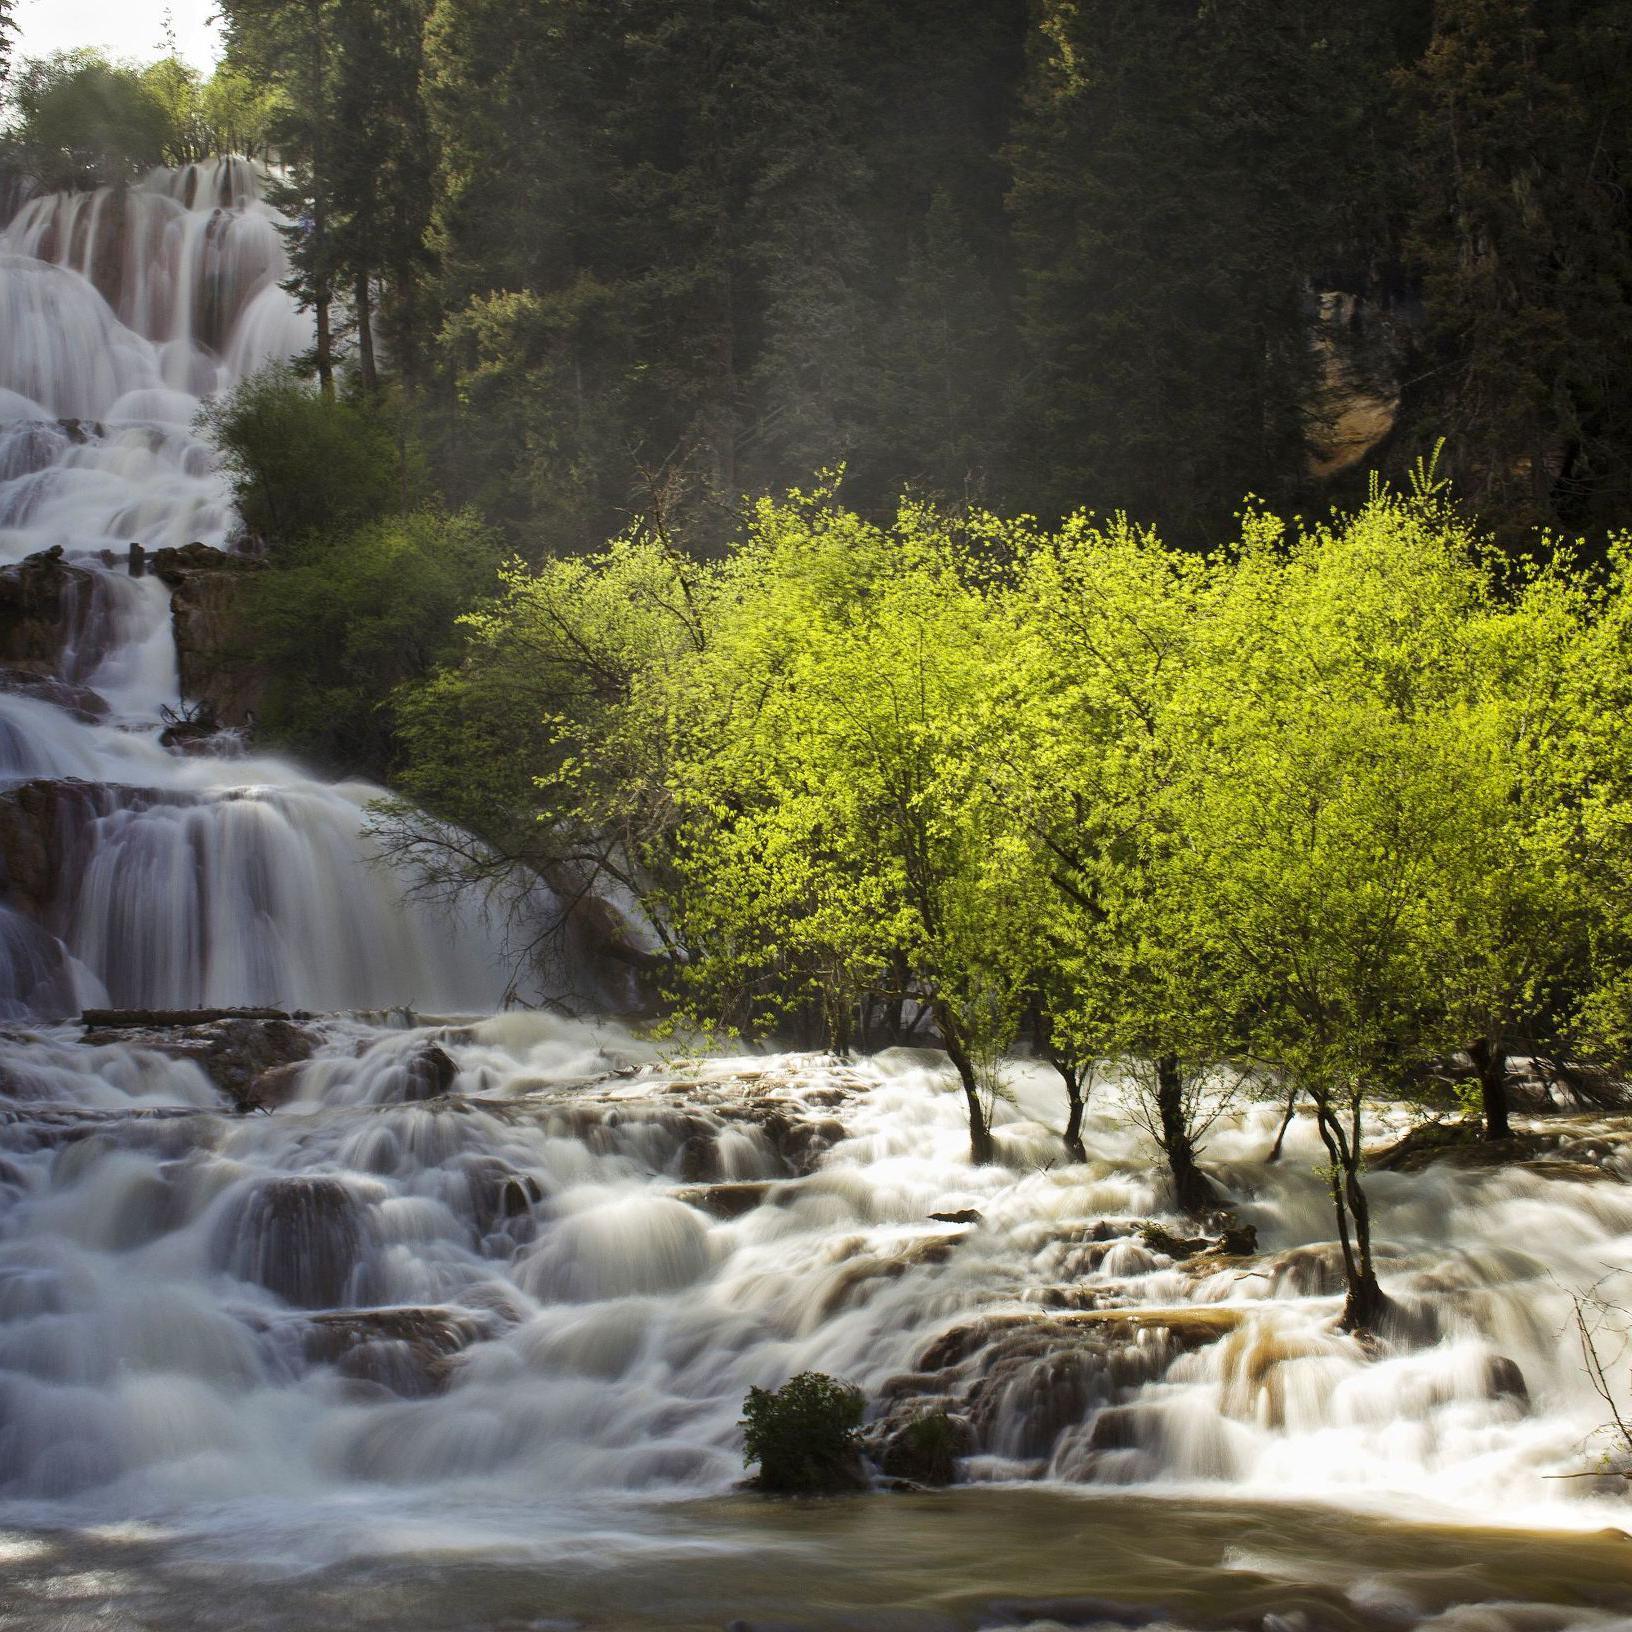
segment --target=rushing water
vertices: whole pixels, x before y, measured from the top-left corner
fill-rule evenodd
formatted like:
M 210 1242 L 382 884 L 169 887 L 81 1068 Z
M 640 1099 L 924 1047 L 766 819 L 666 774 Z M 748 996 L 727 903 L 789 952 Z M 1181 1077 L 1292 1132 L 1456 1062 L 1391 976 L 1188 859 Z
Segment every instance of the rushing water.
M 1247 1111 L 1215 1133 L 1207 1160 L 1260 1238 L 1257 1258 L 1177 1262 L 1145 1244 L 1139 1225 L 1167 1208 L 1154 1156 L 1102 1087 L 1084 1134 L 1093 1159 L 1066 1166 L 1047 1074 L 1017 1067 L 1015 1104 L 999 1108 L 999 1166 L 971 1169 L 958 1101 L 934 1055 L 679 1060 L 617 1026 L 491 1010 L 506 980 L 493 932 L 406 901 L 360 837 L 368 788 L 323 785 L 275 759 L 183 756 L 160 745 L 158 709 L 178 696 L 166 591 L 103 560 L 128 546 L 230 541 L 230 495 L 192 423 L 201 399 L 304 343 L 305 326 L 280 287 L 281 241 L 244 165 L 217 163 L 115 193 L 32 200 L 0 235 L 0 560 L 59 546 L 94 578 L 56 669 L 110 704 L 90 719 L 37 692 L 0 693 L 0 783 L 38 814 L 57 862 L 49 898 L 0 904 L 0 1583 L 0 1627 L 422 1627 L 1214 1625 L 1528 1631 L 1632 1625 L 1632 1541 L 1613 1485 L 1571 1478 L 1603 1413 L 1573 1350 L 1568 1289 L 1632 1270 L 1632 1160 L 1622 1122 L 1575 1120 L 1553 1167 L 1372 1175 L 1386 1287 L 1404 1312 L 1399 1336 L 1370 1351 L 1334 1330 L 1340 1300 L 1313 1132 L 1300 1125 L 1272 1166 L 1273 1107 Z M 859 1383 L 885 1426 L 945 1404 L 970 1423 L 969 1489 L 801 1506 L 736 1497 L 743 1392 L 813 1367 Z M 73 1016 L 107 1003 L 159 1007 L 269 1003 L 328 1015 L 277 1034 L 299 1045 L 249 1067 L 268 1114 L 239 1115 L 211 1032 L 87 1032 Z

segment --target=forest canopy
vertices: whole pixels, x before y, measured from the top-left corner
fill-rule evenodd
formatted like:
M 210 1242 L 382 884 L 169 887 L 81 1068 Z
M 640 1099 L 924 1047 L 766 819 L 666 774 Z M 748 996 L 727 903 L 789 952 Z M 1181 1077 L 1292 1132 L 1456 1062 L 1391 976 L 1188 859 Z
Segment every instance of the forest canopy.
M 1247 491 L 1288 512 L 1362 500 L 1372 470 L 1398 481 L 1439 440 L 1459 492 L 1513 549 L 1538 525 L 1603 539 L 1624 519 L 1632 486 L 1632 290 L 1627 205 L 1632 146 L 1632 4 L 1627 0 L 1443 0 L 1435 6 L 1307 0 L 1048 0 L 876 6 L 653 0 L 224 0 L 227 56 L 207 83 L 172 59 L 139 71 L 76 54 L 14 74 L 13 138 L 91 180 L 213 144 L 275 155 L 300 296 L 317 319 L 311 369 L 327 391 L 344 372 L 405 398 L 449 504 L 475 506 L 528 556 L 594 548 L 662 498 L 697 548 L 717 548 L 740 519 L 743 495 L 783 490 L 843 461 L 854 506 L 884 519 L 901 493 L 1057 519 L 1084 503 L 1121 509 L 1189 548 L 1217 543 Z

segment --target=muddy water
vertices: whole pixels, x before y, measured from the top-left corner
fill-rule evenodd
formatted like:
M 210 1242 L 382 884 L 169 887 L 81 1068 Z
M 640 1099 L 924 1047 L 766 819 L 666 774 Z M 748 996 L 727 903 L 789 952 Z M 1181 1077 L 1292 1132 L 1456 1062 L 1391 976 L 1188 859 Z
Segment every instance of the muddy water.
M 306 1572 L 293 1560 L 247 1562 L 203 1547 L 133 1533 L 0 1535 L 11 1593 L 0 1627 L 102 1627 L 293 1632 L 326 1627 L 434 1632 L 568 1628 L 600 1629 L 843 1628 L 930 1632 L 1006 1627 L 1362 1628 L 1367 1632 L 1422 1625 L 1457 1632 L 1540 1632 L 1632 1626 L 1632 1537 L 1422 1524 L 1293 1504 L 1246 1504 L 1008 1488 L 799 1502 L 733 1497 L 645 1511 L 608 1508 L 568 1551 L 539 1540 L 425 1542 L 408 1555 L 354 1558 Z

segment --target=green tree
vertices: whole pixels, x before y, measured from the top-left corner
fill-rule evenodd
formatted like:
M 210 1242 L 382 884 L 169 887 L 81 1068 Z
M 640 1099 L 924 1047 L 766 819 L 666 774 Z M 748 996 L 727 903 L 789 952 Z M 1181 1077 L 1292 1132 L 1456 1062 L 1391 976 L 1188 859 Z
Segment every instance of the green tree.
M 276 740 L 336 771 L 380 777 L 391 771 L 396 755 L 394 693 L 452 655 L 457 615 L 493 583 L 501 548 L 494 534 L 469 514 L 447 514 L 433 509 L 386 517 L 338 534 L 307 533 L 275 554 L 267 570 L 254 577 L 244 613 L 251 661 L 269 677 L 261 724 Z
M 244 380 L 234 391 L 208 404 L 200 417 L 201 427 L 222 452 L 243 529 L 251 540 L 276 548 L 313 535 L 342 533 L 392 511 L 404 509 L 424 496 L 413 449 L 405 446 L 399 428 L 384 409 L 365 401 L 335 400 L 324 396 L 286 366 L 273 365 Z
M 82 49 L 26 60 L 11 89 L 16 115 L 12 133 L 24 167 L 47 189 L 95 186 L 136 177 L 164 161 L 175 134 L 166 108 L 139 69 L 112 62 L 94 50 Z

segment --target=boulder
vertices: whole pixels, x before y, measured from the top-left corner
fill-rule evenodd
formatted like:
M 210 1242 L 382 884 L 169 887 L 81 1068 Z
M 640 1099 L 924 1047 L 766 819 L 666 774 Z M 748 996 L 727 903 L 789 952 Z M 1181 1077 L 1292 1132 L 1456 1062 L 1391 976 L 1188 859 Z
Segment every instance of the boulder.
M 12 669 L 76 681 L 94 671 L 113 640 L 112 620 L 99 575 L 65 561 L 61 546 L 57 546 L 0 569 L 0 662 Z
M 107 715 L 109 706 L 106 700 L 90 688 L 79 686 L 52 675 L 43 675 L 29 670 L 13 668 L 0 668 L 0 691 L 23 696 L 55 705 L 85 723 L 94 723 Z
M 274 1010 L 242 1011 L 87 1011 L 83 1041 L 90 1046 L 123 1043 L 196 1063 L 239 1110 L 270 1109 L 292 1097 L 297 1087 L 292 1074 L 274 1075 L 278 1070 L 306 1062 L 321 1039 L 317 1031 L 300 1018 Z
M 334 1366 L 341 1375 L 406 1398 L 423 1398 L 446 1390 L 453 1358 L 471 1345 L 492 1335 L 499 1324 L 493 1317 L 445 1307 L 398 1307 L 394 1308 L 337 1310 L 313 1315 L 304 1328 L 302 1348 L 308 1363 Z

